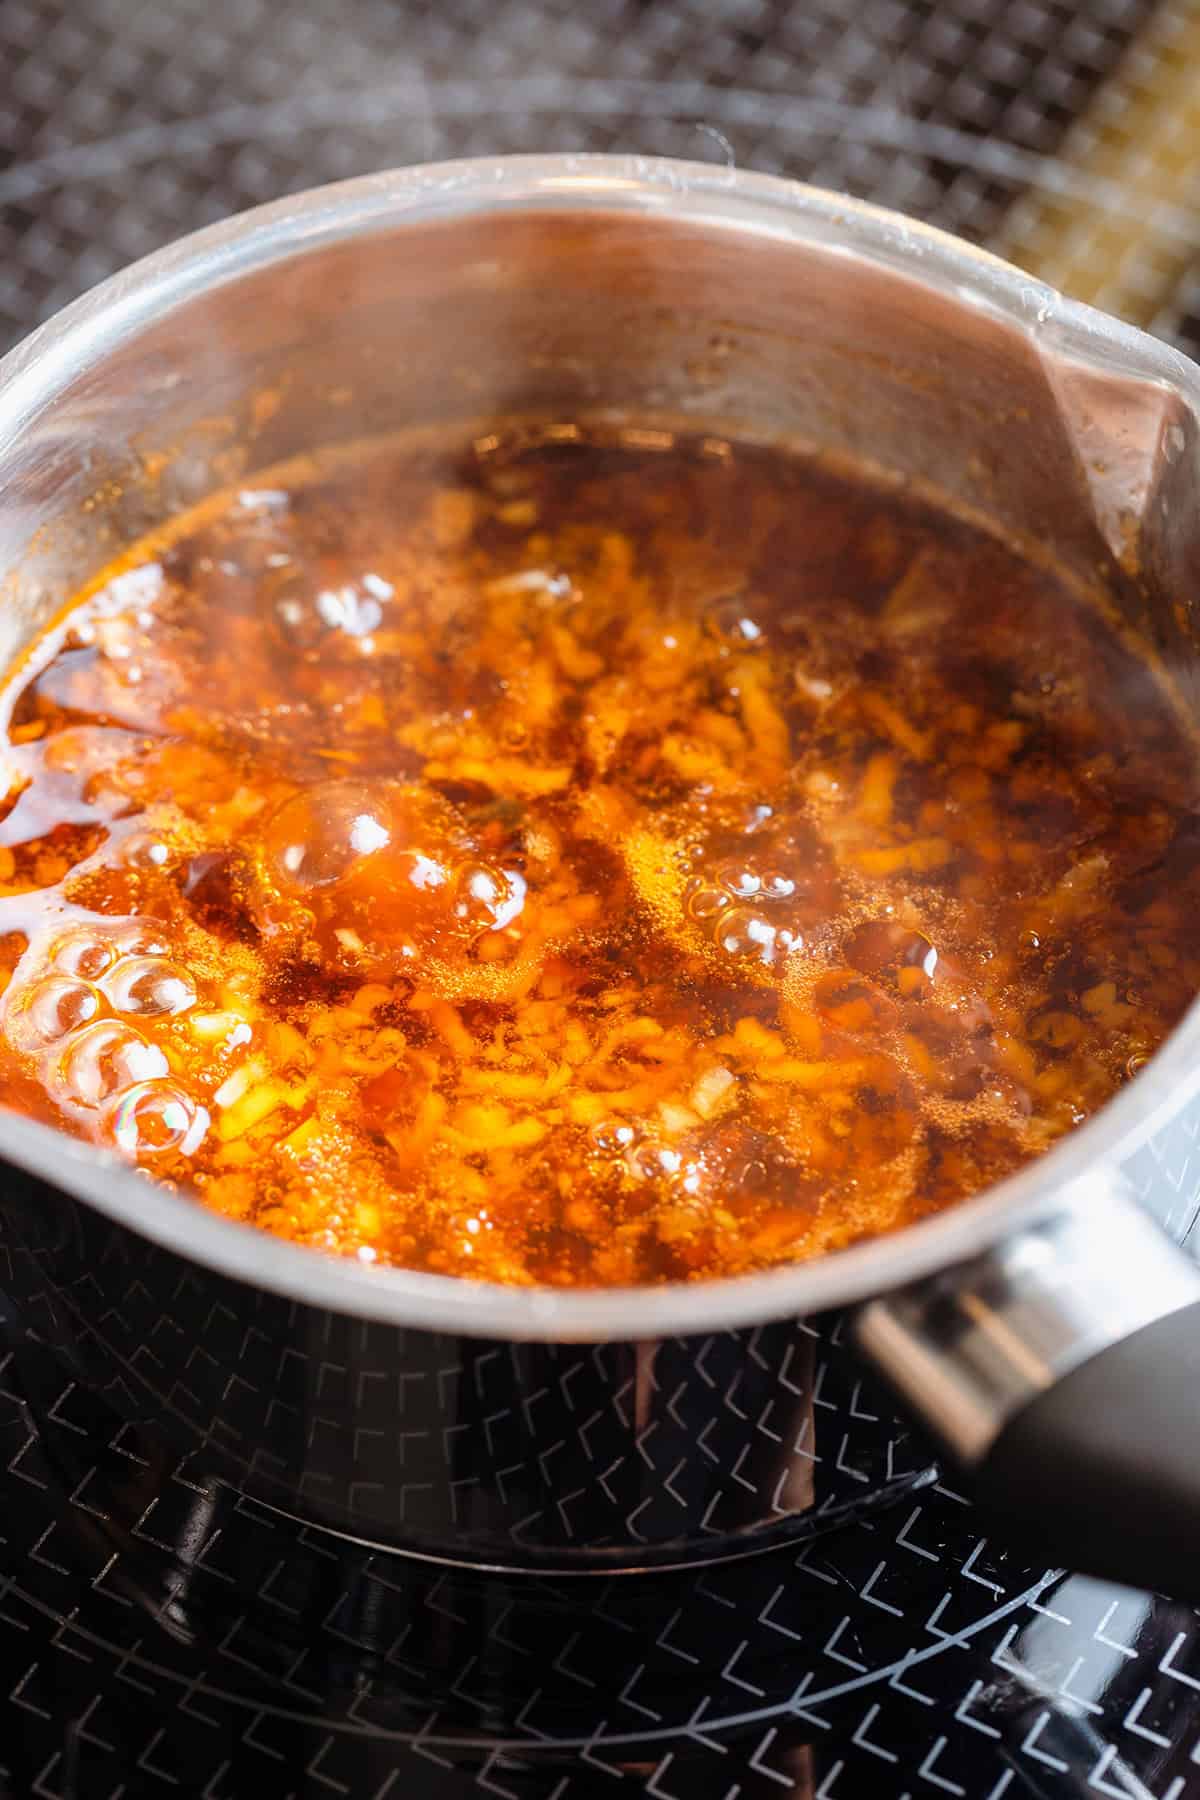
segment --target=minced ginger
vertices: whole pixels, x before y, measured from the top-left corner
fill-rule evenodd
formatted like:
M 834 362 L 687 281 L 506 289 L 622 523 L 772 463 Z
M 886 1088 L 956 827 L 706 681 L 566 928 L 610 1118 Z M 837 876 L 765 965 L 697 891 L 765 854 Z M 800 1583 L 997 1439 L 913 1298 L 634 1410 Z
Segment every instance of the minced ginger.
M 1089 603 L 979 529 L 809 460 L 705 439 L 640 444 L 561 430 L 481 440 L 465 458 L 399 440 L 283 469 L 211 502 L 126 554 L 70 605 L 6 682 L 8 808 L 0 827 L 0 1098 L 111 1149 L 219 1212 L 306 1245 L 378 1262 L 518 1283 L 609 1284 L 712 1277 L 808 1257 L 924 1216 L 1014 1169 L 1104 1102 L 1159 1044 L 1199 984 L 1197 761 L 1165 690 Z

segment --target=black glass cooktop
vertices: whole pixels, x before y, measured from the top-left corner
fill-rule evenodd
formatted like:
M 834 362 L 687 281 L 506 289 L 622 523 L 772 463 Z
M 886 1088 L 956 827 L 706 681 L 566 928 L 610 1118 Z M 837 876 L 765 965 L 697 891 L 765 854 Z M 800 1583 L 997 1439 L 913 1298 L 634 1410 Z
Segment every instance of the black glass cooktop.
M 669 1800 L 794 1796 L 796 1800 L 1200 1799 L 1200 1623 L 1192 1609 L 1044 1568 L 986 1536 L 970 1507 L 947 1486 L 928 1485 L 892 1509 L 813 1543 L 705 1574 L 573 1582 L 473 1576 L 369 1553 L 241 1498 L 127 1429 L 66 1379 L 10 1315 L 0 1345 L 0 1796 L 68 1800 L 476 1797 L 642 1793 Z M 423 158 L 537 149 L 629 150 L 735 161 L 863 194 L 987 241 L 1029 190 L 1071 191 L 1057 164 L 1067 134 L 1146 27 L 1150 0 L 560 0 L 54 0 L 0 3 L 0 347 L 132 257 L 223 214 L 316 182 Z M 1190 274 L 1163 301 L 1155 325 L 1194 349 L 1196 281 Z M 1182 1197 L 1195 1191 L 1194 1174 L 1156 1170 Z M 1170 0 L 1159 9 L 1168 37 L 1188 8 Z
M 1037 1566 L 983 1535 L 974 1511 L 948 1487 L 930 1485 L 892 1510 L 807 1545 L 696 1575 L 563 1580 L 475 1576 L 363 1550 L 238 1496 L 136 1434 L 64 1377 L 45 1350 L 11 1328 L 0 1367 L 1 1561 L 0 1586 L 0 1793 L 62 1797 L 187 1794 L 222 1800 L 254 1796 L 545 1795 L 548 1800 L 621 1789 L 663 1797 L 793 1794 L 797 1800 L 861 1800 L 867 1796 L 1129 1796 L 1189 1800 L 1200 1794 L 1200 1624 L 1193 1609 Z

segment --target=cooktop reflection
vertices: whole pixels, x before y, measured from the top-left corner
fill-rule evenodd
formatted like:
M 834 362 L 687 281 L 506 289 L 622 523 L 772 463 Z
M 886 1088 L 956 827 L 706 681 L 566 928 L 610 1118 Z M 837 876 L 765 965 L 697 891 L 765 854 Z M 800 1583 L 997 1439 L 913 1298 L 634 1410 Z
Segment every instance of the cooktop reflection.
M 674 1798 L 794 1794 L 798 1800 L 1109 1795 L 1200 1800 L 1200 1626 L 1192 1609 L 1034 1566 L 985 1537 L 971 1508 L 947 1487 L 929 1487 L 896 1508 L 804 1546 L 696 1575 L 577 1581 L 455 1573 L 369 1551 L 300 1525 L 221 1486 L 130 1429 L 65 1377 L 44 1347 L 10 1335 L 0 1359 L 0 1794 L 73 1800 L 178 1794 L 237 1800 L 247 1796 L 567 1796 L 624 1791 Z

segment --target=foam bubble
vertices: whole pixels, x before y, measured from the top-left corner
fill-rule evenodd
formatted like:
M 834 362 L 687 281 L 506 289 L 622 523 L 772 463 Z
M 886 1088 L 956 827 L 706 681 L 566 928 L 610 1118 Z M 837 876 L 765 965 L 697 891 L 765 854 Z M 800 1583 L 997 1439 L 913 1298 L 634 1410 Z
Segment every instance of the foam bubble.
M 116 1020 L 100 1020 L 74 1035 L 58 1064 L 55 1084 L 63 1098 L 90 1108 L 98 1107 L 128 1089 L 168 1074 L 170 1068 L 162 1050 L 146 1041 L 138 1032 Z
M 114 1009 L 121 1014 L 149 1017 L 177 1015 L 190 1009 L 197 1000 L 196 988 L 188 975 L 175 964 L 163 958 L 152 956 L 123 957 L 103 981 L 103 989 Z
M 190 1154 L 198 1147 L 207 1130 L 208 1116 L 204 1108 L 196 1106 L 183 1090 L 172 1082 L 156 1080 L 142 1083 L 126 1092 L 113 1109 L 108 1122 L 112 1138 L 117 1147 L 128 1156 L 141 1160 L 175 1152 Z
M 387 796 L 370 783 L 348 781 L 321 784 L 290 797 L 276 812 L 266 828 L 267 865 L 282 888 L 301 891 L 334 886 L 345 878 L 360 859 L 377 854 L 391 843 L 392 825 Z
M 81 929 L 69 933 L 55 943 L 50 950 L 50 959 L 56 968 L 65 974 L 89 982 L 95 982 L 112 966 L 119 952 L 112 939 Z
M 730 956 L 773 965 L 803 941 L 797 932 L 775 923 L 758 911 L 748 907 L 732 907 L 721 916 L 717 924 L 716 939 L 718 947 Z
M 465 925 L 483 930 L 500 930 L 510 924 L 523 911 L 526 883 L 519 873 L 477 861 L 470 861 L 460 865 L 455 875 L 455 914 Z
M 24 991 L 10 1008 L 6 1021 L 9 1040 L 15 1047 L 28 1053 L 36 1053 L 62 1041 L 97 1017 L 103 1006 L 102 995 L 89 983 L 49 974 Z

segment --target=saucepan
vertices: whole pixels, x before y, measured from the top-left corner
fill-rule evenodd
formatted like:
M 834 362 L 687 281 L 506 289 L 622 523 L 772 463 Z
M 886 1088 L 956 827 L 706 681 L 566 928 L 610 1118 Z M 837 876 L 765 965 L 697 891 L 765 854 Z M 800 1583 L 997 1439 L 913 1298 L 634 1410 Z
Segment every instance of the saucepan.
M 1200 1013 L 1194 1006 L 1170 1040 L 1109 1105 L 1039 1161 L 941 1216 L 807 1264 L 741 1278 L 629 1291 L 511 1289 L 329 1259 L 225 1220 L 64 1135 L 9 1115 L 0 1116 L 0 1289 L 25 1355 L 62 1359 L 128 1422 L 172 1444 L 197 1467 L 308 1523 L 417 1556 L 510 1569 L 607 1572 L 736 1557 L 843 1522 L 931 1480 L 938 1458 L 1052 1560 L 1200 1598 L 1200 1271 L 1182 1248 L 1200 1195 Z M 1200 706 L 1200 373 L 1168 347 L 1068 300 L 976 249 L 893 214 L 767 176 L 639 158 L 567 156 L 456 163 L 371 176 L 253 211 L 165 250 L 106 283 L 25 342 L 0 367 L 0 657 L 13 656 L 64 595 L 137 534 L 208 492 L 303 449 L 418 424 L 471 432 L 503 420 L 626 422 L 832 449 L 913 479 L 1021 542 L 1050 548 L 1068 578 L 1102 584 L 1185 696 Z

